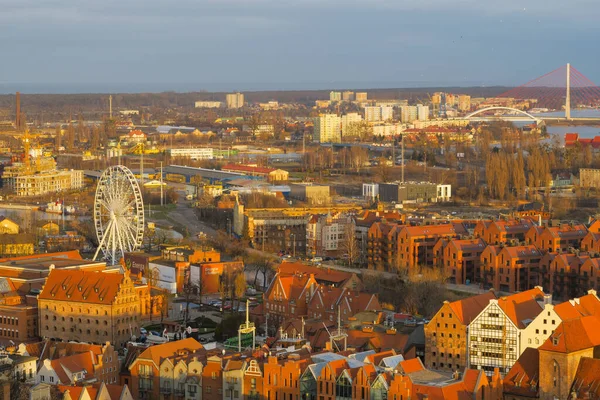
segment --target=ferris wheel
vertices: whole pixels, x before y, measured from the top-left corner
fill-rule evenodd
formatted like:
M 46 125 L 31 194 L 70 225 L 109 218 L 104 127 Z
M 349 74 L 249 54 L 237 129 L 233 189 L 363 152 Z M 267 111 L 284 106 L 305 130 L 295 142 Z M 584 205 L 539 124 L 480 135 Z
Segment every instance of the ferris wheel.
M 97 185 L 94 204 L 94 223 L 99 244 L 94 257 L 95 261 L 101 250 L 105 260 L 111 265 L 117 264 L 124 253 L 137 250 L 142 244 L 144 229 L 144 211 L 141 190 L 133 173 L 125 166 L 118 165 L 109 167 L 101 175 Z

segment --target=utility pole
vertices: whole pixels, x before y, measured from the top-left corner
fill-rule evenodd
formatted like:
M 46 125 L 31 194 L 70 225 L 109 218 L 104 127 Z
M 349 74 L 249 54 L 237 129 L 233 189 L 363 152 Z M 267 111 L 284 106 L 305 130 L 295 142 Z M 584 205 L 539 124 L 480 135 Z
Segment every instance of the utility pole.
M 571 120 L 571 111 L 570 106 L 571 108 L 570 99 L 570 63 L 567 63 L 566 70 L 566 93 L 565 112 L 565 116 L 567 120 Z
M 161 160 L 160 167 L 160 199 L 161 207 L 164 205 L 163 200 L 163 163 Z
M 143 189 L 144 179 L 144 146 L 142 143 L 141 149 L 141 153 L 140 172 L 140 180 L 141 186 Z
M 404 182 L 405 163 L 404 156 L 404 135 L 402 132 L 401 137 L 401 180 L 403 184 Z

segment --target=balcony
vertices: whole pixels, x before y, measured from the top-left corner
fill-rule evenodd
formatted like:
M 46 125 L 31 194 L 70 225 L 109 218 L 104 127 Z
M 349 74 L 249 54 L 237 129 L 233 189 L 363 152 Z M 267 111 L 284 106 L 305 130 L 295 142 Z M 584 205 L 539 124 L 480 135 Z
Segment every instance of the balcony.
M 160 387 L 160 393 L 163 394 L 169 394 L 173 393 L 173 391 L 171 387 Z

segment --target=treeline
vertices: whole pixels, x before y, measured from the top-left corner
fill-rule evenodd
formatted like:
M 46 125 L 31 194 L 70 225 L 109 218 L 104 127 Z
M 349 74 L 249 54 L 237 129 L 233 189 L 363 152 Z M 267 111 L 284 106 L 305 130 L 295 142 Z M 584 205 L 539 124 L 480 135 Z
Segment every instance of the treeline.
M 510 148 L 495 148 L 486 155 L 485 168 L 488 194 L 490 198 L 501 200 L 519 198 L 524 198 L 527 188 L 549 188 L 554 175 L 561 172 L 577 175 L 580 168 L 600 168 L 600 156 L 593 153 L 590 146 L 583 148 L 579 146 L 565 148 L 555 142 L 554 144 L 539 144 L 532 146 L 525 150 Z

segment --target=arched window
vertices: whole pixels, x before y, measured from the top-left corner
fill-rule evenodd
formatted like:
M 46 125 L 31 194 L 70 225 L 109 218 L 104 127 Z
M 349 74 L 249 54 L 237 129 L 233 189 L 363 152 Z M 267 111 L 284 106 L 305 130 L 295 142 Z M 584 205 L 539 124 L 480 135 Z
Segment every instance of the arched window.
M 553 366 L 553 386 L 555 389 L 555 393 L 561 392 L 560 391 L 560 366 L 555 359 L 554 359 L 552 364 Z

